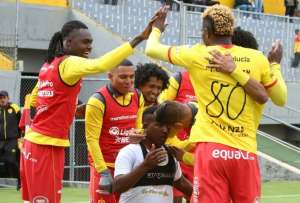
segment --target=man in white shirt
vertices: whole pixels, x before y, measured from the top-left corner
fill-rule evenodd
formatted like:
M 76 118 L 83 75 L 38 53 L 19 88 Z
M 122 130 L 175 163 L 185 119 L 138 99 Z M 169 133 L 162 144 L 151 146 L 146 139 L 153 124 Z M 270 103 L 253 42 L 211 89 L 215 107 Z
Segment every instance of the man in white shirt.
M 182 174 L 179 163 L 175 159 L 164 144 L 168 136 L 169 131 L 168 127 L 157 122 L 154 113 L 158 106 L 152 106 L 145 110 L 143 114 L 143 126 L 145 130 L 145 139 L 138 144 L 131 144 L 121 149 L 116 159 L 115 166 L 115 170 L 114 191 L 118 193 L 122 193 L 120 199 L 119 203 L 155 203 L 153 202 L 173 203 L 173 191 L 172 187 L 174 186 L 188 196 L 192 195 L 192 185 Z

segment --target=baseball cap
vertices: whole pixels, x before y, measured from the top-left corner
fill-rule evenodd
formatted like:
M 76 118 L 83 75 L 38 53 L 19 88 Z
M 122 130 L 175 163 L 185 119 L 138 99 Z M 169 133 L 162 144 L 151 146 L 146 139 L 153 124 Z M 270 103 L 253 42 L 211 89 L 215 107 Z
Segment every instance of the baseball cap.
M 8 92 L 4 90 L 1 90 L 0 92 L 0 96 L 8 96 Z

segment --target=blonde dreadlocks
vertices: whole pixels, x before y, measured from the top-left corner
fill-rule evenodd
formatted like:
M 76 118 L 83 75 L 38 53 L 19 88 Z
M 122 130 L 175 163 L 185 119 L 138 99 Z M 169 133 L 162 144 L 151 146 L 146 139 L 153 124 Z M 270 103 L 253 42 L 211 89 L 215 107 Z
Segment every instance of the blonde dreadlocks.
M 204 11 L 203 15 L 203 19 L 209 18 L 211 19 L 214 32 L 213 34 L 221 36 L 231 36 L 233 35 L 234 25 L 234 17 L 230 9 L 230 8 L 227 7 L 222 5 L 216 5 L 209 7 Z

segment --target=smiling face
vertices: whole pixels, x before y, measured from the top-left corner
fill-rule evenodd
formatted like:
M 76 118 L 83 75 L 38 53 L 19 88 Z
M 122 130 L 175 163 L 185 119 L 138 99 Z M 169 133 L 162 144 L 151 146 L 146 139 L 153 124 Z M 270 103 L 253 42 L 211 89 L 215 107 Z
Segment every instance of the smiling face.
M 67 55 L 71 55 L 78 56 L 86 58 L 88 58 L 90 53 L 92 49 L 92 45 L 91 47 L 93 41 L 92 37 L 88 29 L 77 29 L 73 31 L 72 31 L 69 36 L 66 37 L 64 41 L 64 49 Z
M 113 88 L 117 90 L 120 94 L 125 95 L 133 90 L 134 76 L 135 75 L 133 66 L 119 66 L 110 72 L 108 76 L 112 85 Z
M 140 87 L 140 89 L 144 97 L 145 101 L 147 105 L 155 104 L 159 95 L 162 91 L 163 83 L 164 82 L 156 77 L 150 77 L 148 81 Z

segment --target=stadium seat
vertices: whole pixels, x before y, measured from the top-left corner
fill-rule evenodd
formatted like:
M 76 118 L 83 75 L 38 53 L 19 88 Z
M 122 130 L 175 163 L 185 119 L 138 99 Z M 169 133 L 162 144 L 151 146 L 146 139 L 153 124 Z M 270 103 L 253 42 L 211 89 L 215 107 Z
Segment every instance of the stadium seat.
M 233 8 L 235 1 L 236 0 L 219 0 L 220 4 L 225 5 L 231 8 Z
M 264 0 L 263 3 L 264 13 L 279 15 L 285 15 L 285 9 L 284 0 Z
M 64 7 L 67 7 L 68 5 L 68 1 L 66 0 L 21 0 L 22 3 L 35 4 L 43 5 L 48 6 Z
M 0 70 L 13 70 L 13 61 L 10 57 L 5 54 L 0 52 Z

